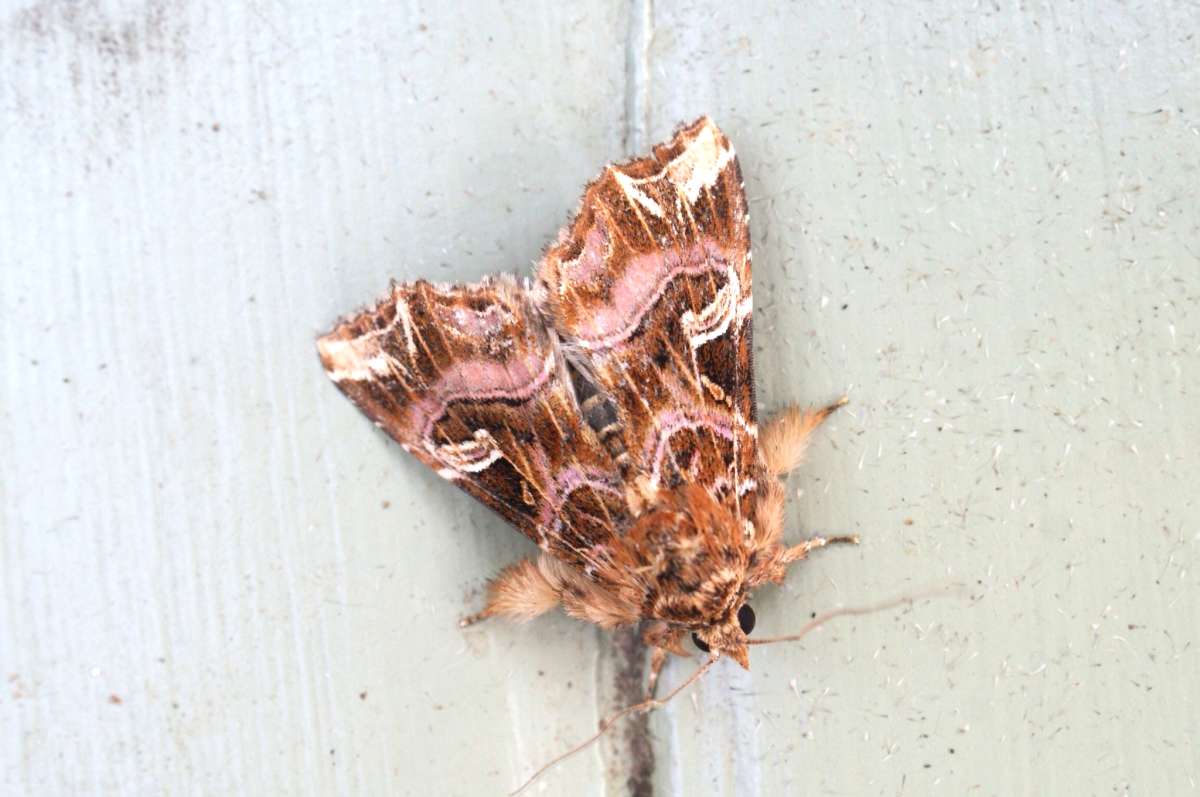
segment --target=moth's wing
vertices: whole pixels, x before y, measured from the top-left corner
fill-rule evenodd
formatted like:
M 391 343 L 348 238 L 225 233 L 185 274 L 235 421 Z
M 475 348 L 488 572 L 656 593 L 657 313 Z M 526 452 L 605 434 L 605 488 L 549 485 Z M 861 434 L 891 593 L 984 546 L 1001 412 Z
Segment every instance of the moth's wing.
M 609 541 L 628 523 L 622 482 L 613 461 L 581 417 L 551 331 L 546 328 L 527 292 L 511 278 L 494 278 L 473 285 L 439 286 L 422 281 L 393 285 L 391 293 L 374 308 L 345 320 L 317 343 L 327 374 L 371 419 L 417 459 L 491 508 L 548 552 L 585 572 L 593 572 Z
M 625 451 L 620 464 L 647 474 L 653 486 L 670 486 L 685 481 L 705 485 L 737 515 L 752 521 L 756 483 L 757 428 L 752 363 L 751 257 L 747 207 L 741 173 L 732 144 L 706 116 L 679 130 L 671 141 L 656 146 L 651 156 L 609 167 L 586 188 L 577 217 L 540 261 L 539 276 L 555 327 L 582 370 L 614 404 Z

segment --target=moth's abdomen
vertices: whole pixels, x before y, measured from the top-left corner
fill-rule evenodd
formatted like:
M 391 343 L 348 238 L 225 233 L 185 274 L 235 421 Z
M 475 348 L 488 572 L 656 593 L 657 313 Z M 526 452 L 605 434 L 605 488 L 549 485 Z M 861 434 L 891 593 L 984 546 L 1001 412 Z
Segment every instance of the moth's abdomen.
M 586 423 L 597 435 L 603 446 L 618 466 L 623 477 L 628 475 L 632 462 L 625 445 L 616 404 L 611 398 L 601 391 L 599 387 L 576 368 L 570 367 L 571 380 L 580 406 L 581 413 Z

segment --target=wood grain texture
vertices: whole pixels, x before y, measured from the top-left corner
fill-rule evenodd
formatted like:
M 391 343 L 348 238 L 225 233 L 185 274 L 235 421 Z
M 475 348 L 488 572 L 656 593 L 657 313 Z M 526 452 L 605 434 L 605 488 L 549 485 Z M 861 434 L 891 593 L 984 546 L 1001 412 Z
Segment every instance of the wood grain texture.
M 637 152 L 681 121 L 709 112 L 738 147 L 752 216 L 760 410 L 851 395 L 812 449 L 786 533 L 860 531 L 861 548 L 824 552 L 755 604 L 761 634 L 794 631 L 814 611 L 960 579 L 975 598 L 843 622 L 796 646 L 755 649 L 750 673 L 719 666 L 694 694 L 650 719 L 655 765 L 625 766 L 619 738 L 551 772 L 544 793 L 638 794 L 1011 793 L 1188 793 L 1200 778 L 1189 742 L 1199 735 L 1197 509 L 1200 367 L 1200 190 L 1200 13 L 1184 3 L 1002 6 L 807 4 L 803 13 L 730 3 L 492 6 L 460 10 L 311 3 L 220 8 L 163 1 L 5 3 L 0 15 L 0 391 L 0 674 L 0 787 L 11 793 L 499 793 L 594 728 L 626 660 L 606 636 L 561 617 L 461 632 L 454 625 L 487 577 L 533 547 L 373 431 L 324 378 L 311 343 L 343 310 L 368 302 L 391 277 L 467 280 L 534 262 L 600 163 Z M 664 673 L 667 688 L 690 670 L 678 661 Z

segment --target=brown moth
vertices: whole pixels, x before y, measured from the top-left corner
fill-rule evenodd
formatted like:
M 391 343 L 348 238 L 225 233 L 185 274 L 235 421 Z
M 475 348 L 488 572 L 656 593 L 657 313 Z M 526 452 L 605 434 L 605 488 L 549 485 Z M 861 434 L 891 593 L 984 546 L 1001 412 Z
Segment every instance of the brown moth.
M 689 634 L 702 650 L 749 667 L 748 644 L 755 617 L 747 601 L 758 586 L 783 581 L 788 566 L 828 543 L 855 539 L 818 537 L 790 546 L 783 543 L 784 476 L 801 463 L 812 433 L 845 399 L 820 409 L 788 408 L 758 431 L 753 377 L 751 265 L 749 218 L 742 177 L 732 144 L 705 116 L 679 130 L 649 156 L 607 167 L 585 190 L 577 216 L 543 255 L 532 280 L 499 275 L 474 284 L 440 285 L 422 281 L 398 284 L 374 307 L 344 320 L 317 344 L 327 374 L 372 420 L 420 461 L 491 508 L 540 546 L 539 558 L 512 563 L 491 582 L 486 607 L 461 622 L 463 626 L 496 615 L 524 622 L 560 606 L 571 616 L 608 628 L 643 623 L 643 639 L 651 648 L 650 692 L 669 652 L 686 656 L 682 641 Z

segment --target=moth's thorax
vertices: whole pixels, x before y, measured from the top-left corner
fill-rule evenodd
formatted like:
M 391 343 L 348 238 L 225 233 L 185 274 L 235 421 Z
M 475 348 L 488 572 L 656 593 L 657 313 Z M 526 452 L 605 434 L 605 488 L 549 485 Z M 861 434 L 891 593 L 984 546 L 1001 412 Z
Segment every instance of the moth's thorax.
M 742 524 L 702 486 L 685 484 L 662 495 L 656 505 L 641 516 L 631 530 L 627 542 L 641 581 L 645 588 L 644 611 L 646 616 L 695 629 L 721 624 L 735 615 L 741 605 L 749 558 L 741 530 Z

